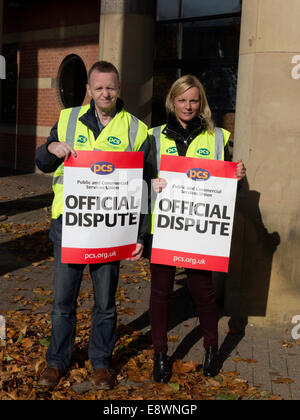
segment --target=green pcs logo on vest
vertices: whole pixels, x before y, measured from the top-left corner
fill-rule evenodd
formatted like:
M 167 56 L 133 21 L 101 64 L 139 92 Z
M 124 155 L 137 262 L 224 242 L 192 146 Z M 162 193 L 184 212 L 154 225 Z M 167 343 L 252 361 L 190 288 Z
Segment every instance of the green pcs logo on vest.
M 177 154 L 177 148 L 173 146 L 174 147 L 169 147 L 166 151 L 167 154 Z
M 205 148 L 199 148 L 196 153 L 198 155 L 203 156 L 201 157 L 206 157 L 210 155 L 210 153 L 211 153 L 209 149 Z
M 81 145 L 85 144 L 88 140 L 88 138 L 82 135 L 78 135 L 78 137 L 76 141 L 77 145 L 79 143 Z
M 109 136 L 107 139 L 107 143 L 112 146 L 118 146 L 123 142 L 118 138 L 113 136 Z

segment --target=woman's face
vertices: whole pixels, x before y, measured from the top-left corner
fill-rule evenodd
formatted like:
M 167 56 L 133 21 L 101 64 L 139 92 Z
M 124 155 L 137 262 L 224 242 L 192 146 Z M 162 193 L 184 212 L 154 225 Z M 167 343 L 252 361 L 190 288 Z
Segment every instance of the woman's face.
M 175 97 L 173 104 L 174 106 L 175 114 L 177 118 L 183 127 L 186 128 L 188 122 L 198 115 L 200 110 L 200 104 L 199 89 L 196 87 L 191 87 L 186 91 L 182 94 Z

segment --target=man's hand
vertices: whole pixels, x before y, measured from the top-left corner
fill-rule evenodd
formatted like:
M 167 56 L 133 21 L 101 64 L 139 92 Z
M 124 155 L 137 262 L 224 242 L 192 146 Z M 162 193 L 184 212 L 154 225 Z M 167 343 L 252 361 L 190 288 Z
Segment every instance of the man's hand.
M 167 185 L 167 181 L 163 178 L 157 178 L 152 181 L 153 188 L 156 193 L 160 193 Z
M 144 245 L 137 243 L 136 245 L 136 249 L 133 251 L 132 255 L 133 256 L 125 259 L 128 261 L 138 261 L 141 257 L 144 249 Z
M 53 154 L 58 158 L 60 159 L 65 158 L 63 159 L 67 161 L 71 154 L 75 157 L 77 157 L 77 155 L 74 149 L 71 147 L 65 142 L 55 142 L 57 141 L 50 143 L 50 145 L 48 147 L 48 151 L 52 154 Z
M 246 169 L 243 162 L 241 161 L 243 160 L 239 160 L 237 163 L 236 172 L 235 174 L 238 179 L 239 180 L 240 180 L 245 177 L 246 173 Z

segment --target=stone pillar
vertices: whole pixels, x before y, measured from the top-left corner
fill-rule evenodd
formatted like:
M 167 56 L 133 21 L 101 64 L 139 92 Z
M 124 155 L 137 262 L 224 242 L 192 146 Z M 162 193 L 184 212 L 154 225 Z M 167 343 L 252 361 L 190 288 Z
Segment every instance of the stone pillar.
M 300 313 L 300 124 L 299 113 L 300 91 L 300 35 L 299 27 L 300 15 L 300 0 L 288 0 L 283 4 L 282 0 L 243 0 L 241 30 L 234 150 L 234 160 L 243 159 L 247 169 L 247 179 L 238 202 L 233 240 L 231 265 L 227 287 L 227 306 L 230 312 L 239 311 L 245 316 L 256 316 L 251 321 L 274 326 L 285 323 L 292 327 L 291 320 L 293 316 Z
M 155 1 L 143 0 L 101 0 L 101 6 L 99 51 L 99 59 L 109 61 L 116 65 L 120 72 L 122 86 L 121 87 L 121 96 L 125 103 L 126 109 L 150 125 L 151 121 L 152 92 L 153 82 L 153 60 L 155 20 Z

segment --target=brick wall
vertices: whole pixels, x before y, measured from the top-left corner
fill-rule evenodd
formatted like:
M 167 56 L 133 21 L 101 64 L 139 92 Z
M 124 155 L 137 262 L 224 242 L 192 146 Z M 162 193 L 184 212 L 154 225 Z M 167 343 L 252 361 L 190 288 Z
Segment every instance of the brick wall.
M 100 0 L 89 0 L 87 7 L 80 1 L 59 1 L 55 0 L 42 2 L 34 0 L 29 0 L 17 7 L 4 9 L 3 42 L 7 44 L 17 44 L 18 54 L 17 61 L 18 67 L 17 116 L 15 129 L 11 123 L 7 134 L 5 132 L 6 126 L 5 121 L 0 122 L 0 166 L 29 171 L 35 171 L 34 158 L 35 150 L 41 143 L 45 142 L 50 129 L 58 119 L 60 111 L 63 107 L 57 86 L 60 67 L 65 57 L 71 54 L 75 54 L 81 57 L 87 69 L 98 59 Z M 14 129 L 18 133 L 17 138 L 12 133 Z M 83 103 L 88 103 L 87 95 Z

